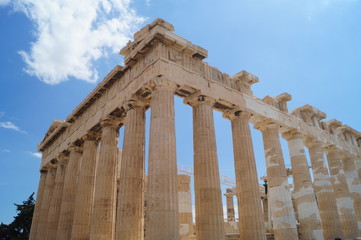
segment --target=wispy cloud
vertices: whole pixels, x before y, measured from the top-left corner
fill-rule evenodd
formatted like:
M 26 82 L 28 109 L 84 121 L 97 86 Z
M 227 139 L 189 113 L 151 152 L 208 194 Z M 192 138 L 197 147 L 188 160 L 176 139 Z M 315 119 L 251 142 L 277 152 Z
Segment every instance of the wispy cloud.
M 3 149 L 2 152 L 10 153 L 11 151 L 7 149 Z
M 35 157 L 40 158 L 42 157 L 42 154 L 38 152 L 29 152 L 27 153 Z
M 4 6 L 10 3 L 10 0 L 0 0 L 0 6 Z
M 9 121 L 7 122 L 0 122 L 0 127 L 2 128 L 14 130 L 19 132 L 22 133 L 26 134 L 27 132 L 21 129 L 13 123 Z
M 19 51 L 27 65 L 25 71 L 29 74 L 37 77 L 42 81 L 49 84 L 57 84 L 67 80 L 72 77 L 89 82 L 95 82 L 98 78 L 98 73 L 94 67 L 94 63 L 101 58 L 107 57 L 111 53 L 118 52 L 121 47 L 128 41 L 134 31 L 145 19 L 137 15 L 135 11 L 130 5 L 133 0 L 93 0 L 89 1 L 57 0 L 16 0 L 12 1 L 0 0 L 4 4 L 10 4 L 14 10 L 22 12 L 36 25 L 35 35 L 36 41 L 31 44 L 30 51 Z

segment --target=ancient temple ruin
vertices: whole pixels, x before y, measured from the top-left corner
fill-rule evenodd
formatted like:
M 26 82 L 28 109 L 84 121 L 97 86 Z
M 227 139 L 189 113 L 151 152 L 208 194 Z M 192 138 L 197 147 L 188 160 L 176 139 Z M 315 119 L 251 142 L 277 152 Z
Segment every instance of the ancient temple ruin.
M 273 97 L 268 96 L 261 100 L 253 95 L 251 86 L 259 81 L 257 77 L 245 71 L 229 76 L 203 61 L 207 56 L 207 50 L 195 45 L 174 33 L 173 26 L 161 19 L 157 19 L 134 34 L 134 39 L 121 50 L 125 66 L 116 66 L 64 121 L 54 121 L 38 147 L 43 154 L 40 170 L 41 174 L 31 232 L 30 240 L 82 240 L 86 239 L 97 240 L 219 240 L 230 239 L 265 240 L 267 236 L 279 240 L 356 239 L 361 236 L 361 133 L 335 120 L 324 121 L 326 114 L 308 104 L 288 112 L 287 103 L 292 97 L 286 93 Z M 194 188 L 188 175 L 177 175 L 176 147 L 175 142 L 174 95 L 184 98 L 184 103 L 191 106 L 193 111 L 194 165 Z M 231 121 L 232 129 L 236 186 L 225 193 L 221 190 L 212 110 L 223 112 L 223 117 Z M 267 171 L 268 192 L 260 191 L 249 123 L 262 132 Z M 151 108 L 148 166 L 145 176 L 145 112 Z M 289 171 L 285 167 L 280 140 L 280 136 L 287 140 L 292 167 Z M 118 149 L 119 128 L 125 128 L 123 150 Z M 222 194 L 226 194 L 228 216 L 224 220 L 222 200 Z M 192 204 L 191 189 L 194 189 L 196 214 L 192 217 Z M 304 148 L 307 147 L 312 165 L 312 179 Z M 237 197 L 239 215 L 235 216 L 233 196 Z M 291 192 L 287 178 L 291 174 L 294 186 Z

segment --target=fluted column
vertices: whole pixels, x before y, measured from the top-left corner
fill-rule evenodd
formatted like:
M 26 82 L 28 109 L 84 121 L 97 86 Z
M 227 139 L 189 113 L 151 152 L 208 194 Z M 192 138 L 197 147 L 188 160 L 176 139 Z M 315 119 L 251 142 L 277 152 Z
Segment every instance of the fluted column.
M 86 240 L 90 239 L 91 219 L 93 206 L 94 186 L 95 179 L 96 159 L 98 151 L 98 144 L 99 134 L 94 132 L 90 132 L 81 139 L 84 141 L 83 146 L 83 152 L 81 166 L 79 170 L 79 175 L 77 183 L 75 201 L 75 208 L 74 213 L 71 240 Z
M 282 135 L 287 141 L 291 162 L 294 187 L 293 195 L 295 206 L 297 210 L 299 223 L 300 223 L 299 231 L 301 238 L 307 240 L 307 239 L 322 240 L 324 239 L 318 207 L 316 201 L 315 195 L 305 152 L 302 134 L 294 130 L 292 130 L 282 134 Z
M 327 166 L 322 148 L 321 142 L 306 142 L 306 146 L 308 147 L 311 161 L 314 181 L 313 185 L 317 199 L 319 212 L 320 212 L 321 223 L 325 239 L 329 240 L 343 237 L 339 215 L 338 216 L 335 194 L 334 194 Z
M 50 209 L 48 217 L 48 223 L 46 239 L 53 240 L 51 239 L 56 239 L 60 210 L 61 207 L 63 194 L 64 180 L 66 165 L 68 160 L 68 156 L 62 154 L 62 155 L 58 157 L 57 162 L 58 160 L 57 167 L 55 181 L 55 182 L 52 199 L 50 206 Z
M 361 230 L 361 183 L 358 177 L 358 175 L 355 162 L 354 161 L 355 156 L 345 153 L 341 153 L 341 157 L 343 165 L 343 169 L 345 174 L 347 183 L 351 198 L 353 200 L 353 204 L 355 212 L 356 219 L 358 223 L 358 227 L 360 232 Z
M 179 208 L 179 212 L 180 232 L 180 236 L 186 236 L 193 235 L 194 233 L 193 221 L 192 212 L 192 200 L 190 183 L 191 177 L 188 175 L 180 174 L 182 175 L 178 175 L 178 188 Z
M 194 155 L 194 178 L 196 209 L 196 224 L 197 240 L 217 240 L 224 239 L 225 235 L 222 200 L 218 162 L 212 107 L 214 100 L 197 93 L 183 100 L 193 107 L 193 133 Z
M 345 238 L 354 238 L 359 236 L 359 232 L 357 222 L 355 215 L 355 211 L 353 207 L 353 204 L 350 193 L 348 189 L 346 178 L 343 171 L 342 166 L 341 159 L 339 153 L 337 149 L 333 147 L 326 148 L 326 152 L 331 179 L 332 184 L 336 199 L 336 202 L 343 232 Z
M 48 218 L 53 191 L 54 187 L 56 173 L 56 169 L 53 165 L 48 168 L 48 170 L 43 195 L 40 214 L 39 217 L 38 227 L 36 236 L 36 240 L 44 240 L 46 239 L 46 235 L 48 224 Z
M 125 121 L 124 139 L 122 153 L 122 165 L 120 169 L 119 188 L 117 210 L 116 240 L 121 240 L 125 239 L 130 240 L 140 240 L 144 239 L 144 188 L 145 140 L 145 106 L 148 104 L 139 100 L 141 99 L 133 99 L 126 104 L 127 115 Z
M 356 166 L 359 179 L 361 182 L 361 156 L 359 155 L 357 155 L 354 160 L 355 160 L 355 162 Z
M 38 189 L 37 194 L 35 207 L 32 220 L 31 229 L 30 233 L 29 240 L 36 240 L 37 232 L 38 225 L 40 216 L 42 202 L 46 179 L 47 177 L 47 170 L 40 170 L 40 177 Z
M 155 85 L 152 91 L 150 131 L 149 144 L 148 181 L 146 218 L 146 240 L 179 240 L 179 225 L 178 202 L 177 179 L 176 142 L 175 133 L 174 110 L 174 92 L 177 85 L 165 81 L 160 77 L 155 80 Z
M 57 236 L 56 240 L 67 240 L 71 239 L 72 225 L 74 213 L 76 188 L 77 184 L 78 174 L 82 153 L 82 148 L 73 144 L 69 149 L 70 153 L 69 154 L 69 158 L 65 173 L 64 181 L 63 194 L 62 198 L 59 218 L 58 223 Z
M 262 131 L 263 141 L 266 161 L 268 186 L 268 199 L 271 210 L 271 219 L 273 222 L 273 227 L 275 238 L 277 240 L 298 240 L 298 236 L 294 211 L 292 203 L 291 194 L 289 187 L 286 170 L 283 157 L 280 141 L 278 130 L 279 126 L 266 120 L 267 121 L 256 123 L 255 128 Z
M 102 130 L 98 163 L 96 168 L 93 210 L 91 224 L 91 231 L 90 240 L 111 240 L 114 238 L 115 222 L 116 185 L 116 176 L 118 147 L 119 121 L 118 119 L 106 119 L 100 123 Z
M 251 116 L 249 112 L 236 111 L 231 113 L 227 117 L 231 120 L 232 126 L 233 145 L 234 157 L 234 161 L 236 176 L 236 182 L 238 205 L 240 238 L 241 240 L 252 239 L 257 240 L 266 239 L 266 232 L 264 223 L 258 179 L 251 135 L 249 124 L 249 120 Z
M 231 192 L 227 192 L 223 195 L 226 197 L 227 215 L 227 221 L 235 221 L 235 216 L 234 203 L 233 198 L 234 194 Z

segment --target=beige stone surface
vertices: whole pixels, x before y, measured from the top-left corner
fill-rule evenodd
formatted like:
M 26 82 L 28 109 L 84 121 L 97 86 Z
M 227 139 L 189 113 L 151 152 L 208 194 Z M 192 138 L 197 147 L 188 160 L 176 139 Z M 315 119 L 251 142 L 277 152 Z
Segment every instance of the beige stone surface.
M 173 95 L 187 99 L 193 98 L 202 103 L 193 106 L 195 137 L 195 186 L 197 205 L 197 228 L 200 240 L 219 240 L 225 237 L 217 158 L 214 135 L 212 109 L 225 113 L 240 111 L 252 114 L 250 122 L 257 125 L 263 132 L 270 192 L 267 197 L 276 239 L 297 239 L 296 223 L 278 134 L 296 130 L 314 142 L 318 142 L 323 146 L 332 146 L 348 156 L 355 156 L 355 166 L 344 160 L 342 166 L 339 156 L 330 156 L 328 160 L 334 189 L 337 200 L 333 201 L 326 168 L 320 165 L 314 168 L 315 178 L 315 187 L 323 229 L 329 229 L 325 236 L 338 236 L 340 232 L 337 221 L 330 221 L 336 216 L 329 207 L 337 204 L 346 238 L 355 235 L 355 214 L 360 221 L 358 186 L 361 174 L 361 142 L 360 133 L 336 120 L 321 121 L 327 115 L 310 105 L 303 106 L 288 113 L 287 101 L 291 100 L 291 95 L 284 93 L 273 98 L 268 96 L 261 100 L 253 95 L 251 86 L 259 81 L 258 77 L 244 70 L 232 76 L 222 72 L 202 60 L 207 57 L 208 51 L 175 34 L 174 27 L 161 19 L 157 19 L 134 35 L 134 41 L 130 41 L 121 51 L 126 66 L 116 66 L 64 121 L 54 120 L 38 148 L 42 153 L 41 170 L 51 166 L 47 177 L 39 185 L 38 203 L 35 211 L 31 239 L 45 239 L 49 224 L 54 226 L 57 209 L 57 197 L 60 188 L 55 179 L 54 161 L 72 145 L 82 143 L 81 139 L 90 131 L 102 132 L 102 141 L 94 185 L 94 208 L 87 207 L 92 196 L 91 183 L 80 190 L 78 200 L 74 198 L 73 190 L 76 182 L 65 177 L 63 192 L 70 192 L 62 202 L 66 210 L 59 210 L 59 239 L 70 239 L 71 226 L 88 226 L 89 215 L 93 210 L 94 216 L 91 221 L 90 239 L 113 239 L 115 235 L 116 178 L 117 166 L 117 142 L 119 121 L 129 110 L 129 102 L 139 97 L 149 101 L 152 108 L 149 161 L 149 171 L 150 175 L 146 216 L 146 240 L 179 240 L 179 235 L 190 231 L 190 224 L 178 224 L 192 215 L 188 212 L 178 212 L 180 197 L 177 187 Z M 255 188 L 251 185 L 258 180 L 254 173 L 252 144 L 247 132 L 248 121 L 242 121 L 234 140 L 238 139 L 235 161 L 246 159 L 241 169 L 250 180 L 251 184 L 241 184 L 238 175 L 237 183 L 241 200 L 249 199 L 240 209 L 245 208 L 241 215 L 248 218 L 240 224 L 243 237 L 258 231 L 259 237 L 247 237 L 251 239 L 262 239 L 262 227 L 254 227 L 260 222 L 257 208 L 261 207 L 261 202 L 253 209 L 249 206 L 257 202 Z M 142 222 L 139 218 L 143 191 L 141 184 L 128 191 L 120 190 L 118 205 L 125 201 L 134 207 L 135 225 L 123 219 L 128 224 L 120 224 L 120 232 L 129 232 L 132 236 L 118 237 L 142 239 Z M 129 181 L 119 181 L 121 189 L 141 180 L 139 172 L 144 170 L 140 168 L 124 175 Z M 295 166 L 303 165 L 292 170 L 297 177 L 304 171 L 304 154 L 297 153 Z M 83 200 L 87 203 L 76 208 L 86 217 L 71 217 L 75 203 Z M 315 166 L 324 162 L 317 148 L 313 154 Z M 137 150 L 128 150 L 127 159 L 140 158 L 141 152 Z M 77 230 L 73 234 L 79 233 L 79 239 L 89 239 L 89 231 Z M 291 155 L 299 150 L 302 143 L 298 140 L 292 143 Z M 310 191 L 311 187 L 299 188 L 295 184 L 297 196 Z M 304 197 L 296 198 L 296 204 L 314 201 Z M 298 213 L 302 220 L 307 215 L 303 208 L 298 207 Z M 259 125 L 265 118 L 269 123 L 265 128 Z M 301 238 L 305 225 L 300 220 Z M 310 185 L 308 177 L 300 185 Z M 131 179 L 131 172 L 136 172 L 138 177 Z M 70 178 L 85 177 L 75 173 Z M 350 187 L 348 195 L 341 189 Z M 318 213 L 312 205 L 311 215 Z M 92 183 L 94 176 L 90 174 L 88 180 Z M 131 149 L 140 148 L 134 143 Z M 88 170 L 95 167 L 87 164 Z M 314 228 L 320 225 L 308 224 Z M 236 165 L 236 173 L 241 168 Z M 245 224 L 253 227 L 241 227 Z M 133 231 L 132 227 L 141 229 Z M 68 202 L 71 197 L 74 203 Z
M 96 173 L 94 195 L 94 201 L 91 225 L 91 229 L 90 240 L 108 240 L 114 238 L 115 226 L 115 215 L 116 193 L 116 175 L 118 147 L 119 121 L 118 119 L 107 119 L 101 122 L 101 137 L 99 157 L 98 163 L 96 169 Z
M 96 159 L 98 152 L 98 143 L 99 135 L 93 132 L 91 132 L 83 137 L 83 149 L 82 160 L 81 165 L 79 171 L 79 175 L 76 188 L 75 204 L 74 211 L 74 215 L 72 225 L 72 229 L 71 240 L 85 240 L 90 239 L 91 221 L 93 207 L 94 197 L 93 199 L 94 193 L 95 174 L 96 164 Z
M 336 238 L 342 238 L 343 236 L 341 225 L 337 209 L 336 198 L 332 186 L 329 173 L 323 151 L 322 146 L 320 142 L 306 142 L 309 151 L 312 167 L 314 182 L 313 186 L 317 197 L 318 205 L 324 237 L 327 240 L 332 240 Z
M 227 192 L 223 195 L 226 197 L 227 215 L 227 221 L 235 221 L 235 216 L 234 203 L 233 198 L 234 194 L 229 192 Z
M 326 150 L 328 164 L 330 172 L 332 186 L 335 194 L 338 211 L 343 232 L 344 238 L 355 238 L 359 236 L 359 232 L 352 199 L 347 185 L 347 181 L 342 168 L 341 158 L 338 150 L 333 147 L 328 147 Z
M 324 239 L 323 230 L 322 231 L 320 216 L 316 200 L 306 156 L 304 146 L 302 134 L 296 131 L 290 131 L 282 134 L 282 136 L 287 140 L 291 162 L 294 188 L 292 196 L 293 197 L 298 216 L 298 220 L 300 224 L 299 229 L 300 239 L 307 239 L 322 240 Z
M 145 240 L 179 240 L 179 234 L 178 196 L 177 181 L 176 141 L 175 136 L 174 107 L 174 95 L 175 85 L 160 77 L 155 80 L 155 85 L 152 94 L 150 129 L 149 143 L 148 176 L 147 204 L 146 215 L 146 229 Z
M 58 226 L 56 240 L 66 240 L 71 239 L 72 226 L 75 206 L 76 187 L 77 185 L 78 173 L 81 161 L 82 150 L 79 146 L 72 145 L 69 150 L 70 150 L 69 158 L 65 172 L 63 193 L 62 195 L 61 206 L 59 214 Z
M 238 111 L 235 111 L 227 116 L 231 119 L 232 127 L 233 144 L 235 169 L 236 175 L 236 184 L 239 214 L 239 223 L 240 239 L 243 240 L 251 239 L 258 240 L 256 239 L 262 240 L 266 239 L 266 234 L 260 194 L 255 159 L 253 150 L 253 146 L 249 124 L 250 113 Z
M 53 165 L 48 168 L 48 171 L 44 188 L 43 196 L 41 204 L 41 209 L 39 217 L 38 227 L 36 236 L 35 240 L 45 240 L 46 238 L 46 232 L 48 225 L 48 221 L 47 223 L 48 218 L 50 205 L 52 200 L 52 195 L 53 193 L 56 174 L 56 169 Z
M 346 154 L 341 153 L 341 157 L 344 171 L 347 183 L 351 198 L 353 200 L 353 204 L 358 225 L 359 230 L 361 233 L 361 182 L 358 176 L 356 165 L 354 161 L 354 156 Z
M 68 157 L 63 155 L 61 156 L 60 156 L 58 160 L 55 180 L 53 193 L 52 200 L 50 205 L 50 209 L 48 217 L 48 221 L 47 234 L 46 238 L 49 239 L 56 239 L 59 219 L 60 212 L 62 201 L 63 196 L 64 180 L 67 162 L 68 161 Z
M 213 100 L 197 93 L 189 98 L 185 99 L 185 102 L 193 107 L 193 133 L 194 155 L 194 182 L 195 194 L 196 216 L 196 230 L 198 240 L 219 240 L 225 238 L 222 201 L 218 163 L 214 125 L 212 108 Z
M 35 206 L 32 220 L 31 229 L 30 233 L 29 240 L 34 240 L 36 239 L 38 226 L 40 216 L 42 202 L 45 185 L 46 180 L 47 176 L 47 170 L 41 170 L 40 173 L 40 177 Z
M 268 195 L 268 200 L 271 207 L 271 218 L 273 225 L 275 239 L 280 240 L 294 240 L 298 239 L 298 235 L 295 216 L 288 182 L 287 175 L 282 152 L 278 130 L 279 126 L 266 120 L 267 121 L 260 122 L 255 125 L 255 128 L 262 131 L 263 141 L 266 161 L 267 173 L 267 179 L 269 184 Z
M 117 240 L 127 239 L 132 240 L 140 240 L 144 239 L 144 178 L 145 156 L 145 103 L 139 100 L 135 100 L 127 103 L 127 115 L 125 121 L 124 142 L 122 152 L 122 167 L 120 168 L 119 187 L 117 210 L 116 237 Z
M 181 238 L 183 236 L 189 236 L 194 234 L 193 220 L 192 209 L 192 201 L 191 188 L 190 184 L 191 182 L 191 178 L 189 175 L 181 174 L 179 175 L 178 176 L 178 190 L 179 212 L 180 234 Z

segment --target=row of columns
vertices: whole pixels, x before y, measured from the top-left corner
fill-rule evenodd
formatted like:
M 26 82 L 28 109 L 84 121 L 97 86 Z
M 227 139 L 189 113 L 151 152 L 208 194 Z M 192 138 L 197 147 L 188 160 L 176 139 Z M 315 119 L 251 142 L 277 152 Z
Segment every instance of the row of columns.
M 30 239 L 89 239 L 93 240 L 112 239 L 149 240 L 179 240 L 179 214 L 174 113 L 174 93 L 177 86 L 159 77 L 152 88 L 149 155 L 148 170 L 147 209 L 144 217 L 145 116 L 145 112 L 149 103 L 136 97 L 129 100 L 124 106 L 126 112 L 124 138 L 118 196 L 117 193 L 116 178 L 118 143 L 120 120 L 111 118 L 101 122 L 101 137 L 95 133 L 90 133 L 82 138 L 83 143 L 82 148 L 74 145 L 69 150 L 69 156 L 61 156 L 47 170 L 41 172 L 41 177 Z M 296 132 L 283 135 L 288 140 L 294 176 L 295 187 L 294 196 L 300 223 L 300 233 L 303 239 L 323 239 L 322 228 L 326 240 L 329 235 L 340 237 L 341 231 L 338 226 L 336 214 L 330 207 L 334 203 L 330 198 L 333 191 L 336 196 L 336 202 L 343 233 L 345 238 L 358 235 L 355 215 L 351 208 L 357 211 L 360 198 L 357 186 L 352 188 L 353 198 L 347 192 L 347 180 L 340 167 L 341 159 L 330 150 L 328 158 L 332 183 L 327 178 L 327 170 L 317 144 L 310 146 L 311 161 L 317 174 L 313 189 L 305 155 L 302 136 Z M 183 101 L 193 107 L 194 169 L 194 182 L 196 205 L 196 230 L 198 240 L 219 240 L 225 237 L 222 200 L 212 108 L 215 100 L 196 92 Z M 240 110 L 233 110 L 223 115 L 231 121 L 232 129 L 239 215 L 239 226 L 241 239 L 266 240 L 265 228 L 249 122 L 251 114 Z M 256 124 L 255 128 L 262 130 L 269 186 L 269 197 L 275 239 L 298 239 L 296 221 L 279 136 L 277 124 L 267 121 Z M 350 165 L 348 179 L 356 186 L 356 170 Z M 317 204 L 314 189 L 316 190 Z

